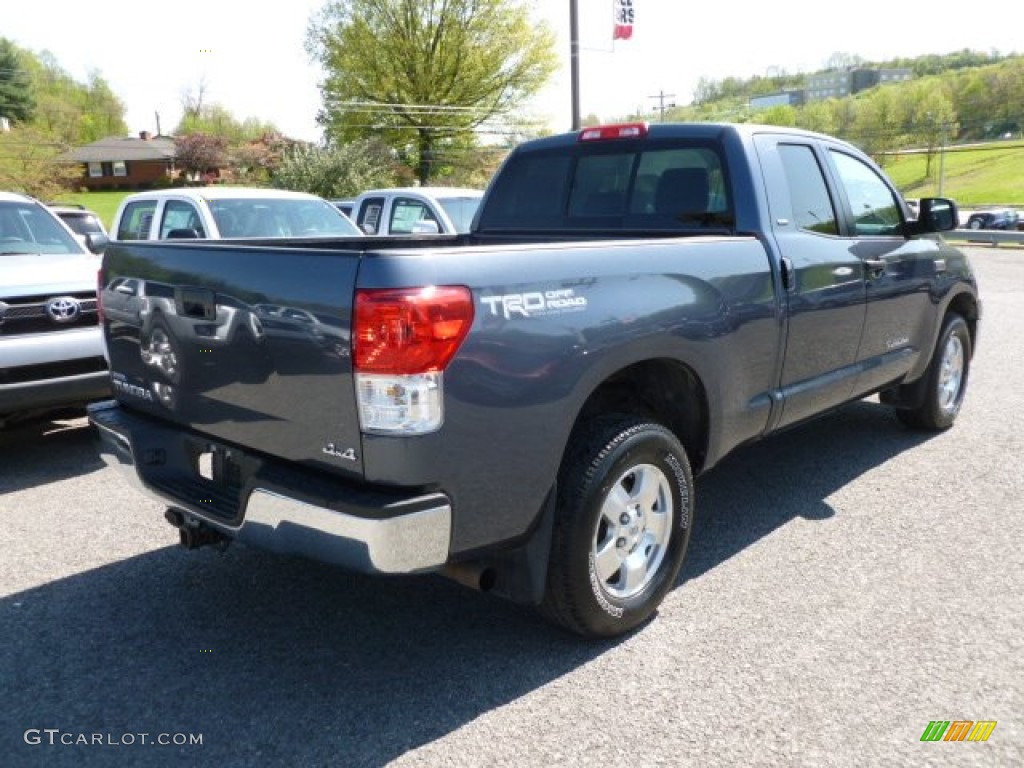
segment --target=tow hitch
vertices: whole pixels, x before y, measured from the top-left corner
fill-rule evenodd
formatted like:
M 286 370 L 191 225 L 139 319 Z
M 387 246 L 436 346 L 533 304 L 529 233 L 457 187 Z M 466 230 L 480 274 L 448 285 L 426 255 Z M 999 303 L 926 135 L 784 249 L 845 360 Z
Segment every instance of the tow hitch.
M 165 512 L 165 519 L 173 526 L 178 529 L 180 538 L 179 545 L 188 550 L 194 550 L 206 546 L 213 546 L 223 553 L 231 543 L 231 538 L 217 530 L 175 508 L 168 508 Z

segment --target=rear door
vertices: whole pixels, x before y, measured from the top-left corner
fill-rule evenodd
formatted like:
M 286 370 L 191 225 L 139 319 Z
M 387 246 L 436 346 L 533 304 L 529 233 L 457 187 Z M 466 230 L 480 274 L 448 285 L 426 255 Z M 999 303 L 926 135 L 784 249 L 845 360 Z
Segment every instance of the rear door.
M 866 285 L 864 263 L 857 254 L 850 239 L 841 233 L 842 202 L 835 199 L 825 159 L 814 140 L 765 133 L 754 138 L 767 186 L 771 227 L 786 268 L 788 324 L 780 386 L 784 402 L 778 427 L 791 424 L 850 399 L 857 375 L 856 360 L 865 318 Z

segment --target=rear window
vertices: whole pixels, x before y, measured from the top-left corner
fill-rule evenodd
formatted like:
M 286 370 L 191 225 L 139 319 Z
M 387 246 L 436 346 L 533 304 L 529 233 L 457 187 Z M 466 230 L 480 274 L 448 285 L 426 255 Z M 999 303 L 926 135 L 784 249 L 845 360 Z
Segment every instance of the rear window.
M 719 230 L 733 226 L 733 208 L 722 155 L 716 145 L 697 143 L 683 144 L 677 140 L 669 146 L 646 142 L 618 142 L 522 153 L 512 158 L 495 180 L 490 199 L 481 216 L 479 230 L 538 230 L 551 229 L 604 231 L 614 229 Z

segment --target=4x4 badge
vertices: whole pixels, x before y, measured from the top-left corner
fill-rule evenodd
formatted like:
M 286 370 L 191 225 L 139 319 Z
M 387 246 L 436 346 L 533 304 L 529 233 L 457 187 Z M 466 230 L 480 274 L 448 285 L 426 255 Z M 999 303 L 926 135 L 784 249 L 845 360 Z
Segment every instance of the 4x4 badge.
M 357 457 L 354 448 L 349 448 L 342 450 L 340 447 L 333 443 L 329 443 L 322 448 L 322 453 L 354 462 L 357 461 Z
M 68 296 L 64 296 L 51 299 L 46 303 L 46 311 L 51 320 L 57 323 L 69 323 L 74 321 L 78 316 L 80 312 L 80 304 L 75 298 Z

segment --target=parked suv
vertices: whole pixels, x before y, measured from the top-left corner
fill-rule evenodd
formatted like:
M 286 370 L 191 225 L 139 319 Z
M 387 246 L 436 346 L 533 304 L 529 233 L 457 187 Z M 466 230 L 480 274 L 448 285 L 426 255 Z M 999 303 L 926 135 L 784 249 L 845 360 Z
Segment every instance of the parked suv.
M 107 238 L 107 232 L 98 214 L 78 204 L 51 203 L 49 206 L 74 233 L 81 242 L 89 248 L 89 235 L 100 235 Z
M 1015 209 L 998 209 L 996 210 L 974 212 L 968 219 L 967 224 L 968 229 L 1014 230 L 1018 228 L 1019 215 Z
M 78 405 L 111 396 L 110 380 L 98 320 L 97 275 L 101 262 L 48 207 L 31 197 L 0 191 L 0 426 L 52 409 Z M 106 237 L 87 236 L 97 251 L 105 245 Z

